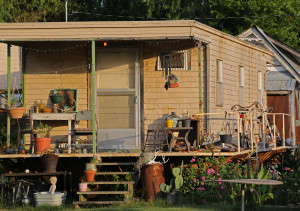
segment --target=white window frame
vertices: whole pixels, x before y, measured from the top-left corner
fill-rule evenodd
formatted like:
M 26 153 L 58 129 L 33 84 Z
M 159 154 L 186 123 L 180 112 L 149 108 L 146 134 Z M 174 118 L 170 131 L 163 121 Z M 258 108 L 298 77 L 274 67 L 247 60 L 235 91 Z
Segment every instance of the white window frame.
M 223 106 L 223 61 L 219 59 L 217 59 L 216 62 L 216 106 Z
M 244 87 L 245 83 L 245 73 L 244 66 L 239 65 L 239 85 L 240 87 Z
M 258 71 L 258 80 L 257 78 L 258 84 L 258 90 L 261 91 L 262 89 L 262 72 L 260 71 Z
M 161 57 L 162 58 L 164 54 L 173 53 L 184 53 L 184 67 L 182 68 L 171 68 L 171 70 L 186 70 L 186 71 L 190 70 L 189 65 L 189 61 L 188 50 L 177 50 L 175 51 L 163 52 L 158 55 L 157 64 L 157 69 L 158 71 L 163 70 L 162 65 L 162 61 Z

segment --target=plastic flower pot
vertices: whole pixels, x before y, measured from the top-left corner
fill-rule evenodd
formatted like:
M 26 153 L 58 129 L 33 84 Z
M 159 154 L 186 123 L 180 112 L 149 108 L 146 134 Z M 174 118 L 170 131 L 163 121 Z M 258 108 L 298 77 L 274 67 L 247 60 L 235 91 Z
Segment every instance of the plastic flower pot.
M 48 149 L 50 148 L 51 138 L 51 137 L 49 138 L 36 138 L 35 141 L 35 153 L 42 153 L 45 149 L 49 148 Z
M 85 175 L 86 177 L 86 181 L 89 182 L 93 182 L 94 180 L 94 179 L 96 172 L 95 170 L 84 170 Z
M 21 117 L 23 116 L 25 109 L 25 107 L 19 107 L 17 108 L 8 108 L 7 110 L 10 117 L 10 118 L 15 119 L 23 118 Z
M 79 191 L 82 192 L 88 191 L 87 190 L 87 183 L 79 183 Z

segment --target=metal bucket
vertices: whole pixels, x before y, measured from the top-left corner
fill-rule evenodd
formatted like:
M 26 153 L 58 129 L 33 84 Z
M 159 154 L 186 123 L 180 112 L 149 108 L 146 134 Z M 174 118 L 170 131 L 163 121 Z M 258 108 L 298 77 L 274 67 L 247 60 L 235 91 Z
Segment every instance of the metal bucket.
M 163 164 L 159 163 L 155 163 L 157 164 L 149 164 L 142 168 L 142 178 L 143 188 L 144 198 L 146 201 L 153 200 L 161 195 L 162 193 L 159 186 L 160 186 L 161 183 L 165 183 L 164 172 L 164 168 Z
M 224 143 L 231 143 L 232 139 L 232 134 L 223 134 L 225 135 L 220 135 L 221 142 Z
M 67 193 L 57 192 L 53 193 L 55 194 L 50 194 L 47 192 L 36 192 L 38 193 L 34 193 L 34 199 L 37 206 L 48 205 L 61 206 L 59 205 L 65 204 Z

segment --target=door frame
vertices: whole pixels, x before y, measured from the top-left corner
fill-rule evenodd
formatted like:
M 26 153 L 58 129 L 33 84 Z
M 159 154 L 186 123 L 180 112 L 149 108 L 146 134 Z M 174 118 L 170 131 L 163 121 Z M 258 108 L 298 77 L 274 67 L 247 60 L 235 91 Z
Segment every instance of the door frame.
M 141 104 L 140 106 L 141 101 L 140 96 L 141 98 L 140 77 L 140 67 L 139 56 L 139 52 L 138 48 L 124 48 L 120 47 L 122 48 L 114 48 L 108 49 L 100 48 L 96 48 L 96 58 L 97 58 L 97 53 L 101 51 L 104 52 L 107 50 L 127 50 L 131 51 L 135 54 L 134 58 L 135 58 L 134 64 L 135 62 L 135 89 L 98 89 L 95 85 L 95 91 L 96 99 L 98 95 L 103 96 L 111 96 L 115 95 L 118 96 L 123 95 L 134 94 L 135 112 L 135 128 L 131 130 L 135 131 L 136 136 L 135 145 L 139 151 L 141 148 Z M 118 129 L 119 131 L 126 130 L 128 131 L 132 129 Z M 102 129 L 107 131 L 112 130 L 116 130 L 114 129 Z M 98 119 L 97 114 L 99 112 L 96 112 L 96 119 Z M 97 99 L 96 102 L 96 109 L 98 108 L 97 105 Z M 97 131 L 102 130 L 97 127 Z M 97 63 L 97 59 L 96 59 L 96 63 Z

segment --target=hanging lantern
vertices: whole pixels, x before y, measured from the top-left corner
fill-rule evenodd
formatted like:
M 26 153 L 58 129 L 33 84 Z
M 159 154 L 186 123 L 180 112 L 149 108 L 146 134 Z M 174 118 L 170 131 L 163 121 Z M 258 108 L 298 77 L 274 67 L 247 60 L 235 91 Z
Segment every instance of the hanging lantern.
M 107 42 L 106 41 L 102 44 L 106 47 L 107 46 Z

